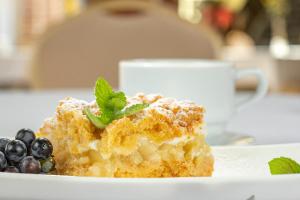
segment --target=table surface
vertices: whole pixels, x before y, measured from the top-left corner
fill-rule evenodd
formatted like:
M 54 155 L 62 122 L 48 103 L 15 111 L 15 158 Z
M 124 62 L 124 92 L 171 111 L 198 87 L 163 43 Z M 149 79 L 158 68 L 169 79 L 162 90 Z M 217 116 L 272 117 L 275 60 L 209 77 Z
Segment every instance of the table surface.
M 290 95 L 270 94 L 260 101 L 251 105 L 239 113 L 231 119 L 227 127 L 227 131 L 232 133 L 245 134 L 253 136 L 257 139 L 255 144 L 292 143 L 300 142 L 300 95 Z M 57 104 L 59 100 L 67 96 L 83 99 L 90 101 L 93 99 L 93 94 L 92 90 L 54 90 L 50 91 L 0 91 L 0 110 L 2 114 L 0 116 L 0 135 L 14 136 L 17 131 L 22 128 L 30 128 L 36 131 L 42 124 L 44 119 L 54 115 Z

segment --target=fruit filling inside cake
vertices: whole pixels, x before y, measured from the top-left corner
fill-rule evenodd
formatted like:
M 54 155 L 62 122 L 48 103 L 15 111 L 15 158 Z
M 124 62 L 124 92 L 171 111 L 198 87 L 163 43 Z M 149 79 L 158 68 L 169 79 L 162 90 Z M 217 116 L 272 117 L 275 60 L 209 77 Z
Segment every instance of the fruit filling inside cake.
M 96 100 L 90 103 L 72 98 L 67 98 L 59 102 L 55 116 L 46 120 L 38 132 L 37 136 L 48 138 L 53 145 L 57 173 L 64 175 L 109 177 L 166 177 L 211 176 L 213 171 L 213 158 L 209 147 L 202 132 L 204 108 L 188 101 L 180 101 L 170 98 L 165 98 L 159 95 L 149 95 L 139 94 L 130 98 L 125 98 L 126 102 L 123 107 L 115 100 L 115 96 L 121 96 L 117 93 L 111 93 L 110 103 L 106 107 L 101 104 L 102 98 L 97 98 L 97 84 L 95 90 Z

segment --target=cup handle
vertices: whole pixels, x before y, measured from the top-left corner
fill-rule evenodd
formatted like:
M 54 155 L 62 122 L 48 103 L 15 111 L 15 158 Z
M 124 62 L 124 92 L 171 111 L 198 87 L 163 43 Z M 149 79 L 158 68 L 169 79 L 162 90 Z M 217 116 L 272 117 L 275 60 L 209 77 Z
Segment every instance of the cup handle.
M 256 76 L 258 83 L 256 90 L 256 92 L 248 98 L 244 99 L 241 101 L 236 103 L 236 108 L 238 112 L 242 110 L 249 105 L 255 102 L 264 97 L 268 90 L 268 82 L 266 77 L 262 70 L 258 68 L 247 68 L 243 69 L 236 69 L 236 80 L 240 79 L 247 76 Z

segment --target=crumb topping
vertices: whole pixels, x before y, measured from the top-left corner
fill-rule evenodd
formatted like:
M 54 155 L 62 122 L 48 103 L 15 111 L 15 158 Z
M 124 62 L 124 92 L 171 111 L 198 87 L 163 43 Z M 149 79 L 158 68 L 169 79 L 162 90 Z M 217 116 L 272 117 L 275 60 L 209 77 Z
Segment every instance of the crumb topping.
M 131 117 L 132 120 L 142 119 L 154 113 L 159 114 L 165 119 L 171 123 L 176 126 L 182 127 L 193 128 L 203 122 L 203 115 L 205 111 L 203 107 L 196 104 L 190 101 L 179 101 L 173 98 L 165 98 L 160 95 L 156 94 L 152 94 L 146 95 L 142 93 L 139 93 L 134 96 L 127 98 L 128 104 L 126 107 L 130 107 L 132 105 L 140 103 L 146 103 L 151 104 L 147 108 L 136 114 Z M 71 97 L 67 97 L 66 99 L 60 101 L 58 108 L 59 113 L 60 112 L 76 111 L 81 112 L 88 105 L 95 114 L 100 112 L 97 105 L 95 101 L 89 103 L 85 101 L 76 99 Z

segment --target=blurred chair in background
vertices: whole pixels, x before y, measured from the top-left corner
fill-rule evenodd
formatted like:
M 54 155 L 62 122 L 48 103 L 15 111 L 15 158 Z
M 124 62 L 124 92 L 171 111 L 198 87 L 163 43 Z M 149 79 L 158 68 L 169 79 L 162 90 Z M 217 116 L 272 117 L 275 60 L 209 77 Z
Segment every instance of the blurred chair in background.
M 123 59 L 144 58 L 195 58 L 214 59 L 216 56 L 216 51 L 218 38 L 214 38 L 214 34 L 207 29 L 198 25 L 193 25 L 180 19 L 174 11 L 166 8 L 159 4 L 135 0 L 115 0 L 101 3 L 95 7 L 90 9 L 76 17 L 68 21 L 50 29 L 41 39 L 36 46 L 33 60 L 31 73 L 32 85 L 35 88 L 52 88 L 91 87 L 98 76 L 102 76 L 108 80 L 114 87 L 118 87 L 118 62 Z

